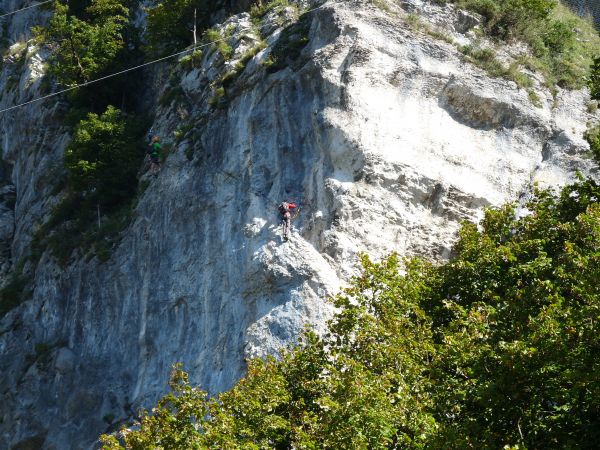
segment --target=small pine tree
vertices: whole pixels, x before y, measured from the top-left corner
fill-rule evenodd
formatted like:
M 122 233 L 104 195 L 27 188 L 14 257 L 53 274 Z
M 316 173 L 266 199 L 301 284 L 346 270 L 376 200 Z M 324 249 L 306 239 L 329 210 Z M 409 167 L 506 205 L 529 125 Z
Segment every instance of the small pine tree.
M 128 23 L 129 10 L 117 0 L 93 0 L 90 6 L 86 8 L 84 13 L 85 19 L 79 18 L 70 12 L 69 6 L 57 1 L 54 6 L 54 14 L 47 28 L 39 31 L 40 35 L 54 50 L 50 59 L 49 73 L 54 76 L 63 84 L 70 85 L 85 82 L 102 73 L 125 47 L 125 41 L 123 37 L 124 28 Z
M 125 199 L 130 198 L 135 190 L 137 183 L 136 174 L 144 153 L 140 145 L 139 134 L 133 121 L 127 119 L 119 109 L 109 106 L 103 114 L 99 115 L 92 113 L 88 114 L 87 119 L 81 121 L 75 129 L 73 140 L 66 150 L 65 155 L 65 163 L 69 173 L 69 179 L 71 188 L 85 197 L 104 206 L 112 207 L 117 205 Z

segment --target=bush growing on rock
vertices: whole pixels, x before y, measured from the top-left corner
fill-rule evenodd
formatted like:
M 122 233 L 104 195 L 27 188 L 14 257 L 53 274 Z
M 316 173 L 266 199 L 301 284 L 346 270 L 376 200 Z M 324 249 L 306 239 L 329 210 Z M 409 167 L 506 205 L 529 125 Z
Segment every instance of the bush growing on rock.
M 145 151 L 141 146 L 139 125 L 125 116 L 121 111 L 116 108 L 109 106 L 103 114 L 99 115 L 92 113 L 75 128 L 73 139 L 65 153 L 65 162 L 69 175 L 69 180 L 71 188 L 88 199 L 109 207 L 120 203 L 131 196 L 135 191 L 137 184 L 136 175 Z
M 488 30 L 494 35 L 505 39 L 511 37 L 521 36 L 531 23 L 547 19 L 553 9 L 557 5 L 557 0 L 454 0 L 457 6 L 474 11 L 480 14 L 484 17 Z
M 74 14 L 68 6 L 58 1 L 54 3 L 54 14 L 47 28 L 40 31 L 42 39 L 53 47 L 54 51 L 49 61 L 49 74 L 53 75 L 62 83 L 68 85 L 86 82 L 99 75 L 111 65 L 117 56 L 125 47 L 125 41 L 123 35 L 128 19 L 129 10 L 117 0 L 94 0 L 80 14 L 81 18 Z M 82 6 L 76 3 L 75 11 Z
M 154 54 L 162 55 L 175 51 L 181 50 L 187 46 L 193 44 L 194 10 L 196 10 L 196 15 L 198 39 L 204 30 L 211 26 L 211 15 L 225 6 L 225 2 L 221 0 L 165 0 L 148 9 L 147 28 L 147 36 L 149 44 L 149 51 Z
M 595 160 L 600 163 L 600 125 L 597 125 L 587 130 L 585 137 L 590 146 L 590 149 Z
M 600 38 L 592 23 L 577 16 L 557 0 L 449 0 L 460 8 L 476 12 L 483 16 L 483 28 L 490 37 L 505 41 L 520 40 L 530 45 L 532 56 L 521 61 L 526 68 L 543 73 L 547 86 L 552 87 L 556 84 L 568 88 L 579 88 L 583 86 L 593 57 L 600 52 Z
M 363 256 L 363 271 L 334 302 L 340 309 L 323 338 L 307 333 L 298 347 L 281 353 L 280 359 L 250 360 L 248 374 L 231 390 L 213 398 L 190 384 L 186 373 L 176 366 L 171 379 L 171 391 L 151 412 L 142 414 L 138 429 L 124 431 L 121 443 L 113 436 L 103 436 L 104 450 L 159 448 L 271 448 L 376 449 L 399 448 L 593 448 L 600 435 L 600 379 L 598 375 L 600 356 L 600 203 L 600 187 L 592 180 L 581 180 L 558 194 L 539 190 L 527 206 L 529 214 L 517 219 L 513 205 L 488 211 L 480 225 L 464 224 L 455 247 L 456 259 L 438 266 L 418 259 L 401 262 L 393 255 L 376 264 Z
M 590 80 L 589 84 L 592 98 L 600 101 L 600 55 L 594 59 L 593 64 L 591 70 Z

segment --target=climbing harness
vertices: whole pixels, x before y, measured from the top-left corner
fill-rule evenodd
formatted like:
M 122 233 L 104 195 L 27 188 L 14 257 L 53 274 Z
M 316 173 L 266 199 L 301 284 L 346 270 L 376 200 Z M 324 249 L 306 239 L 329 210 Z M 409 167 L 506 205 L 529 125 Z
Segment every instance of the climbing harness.
M 282 235 L 284 240 L 286 241 L 290 239 L 292 228 L 292 223 L 299 215 L 301 210 L 301 206 L 300 202 L 292 201 L 286 201 L 279 204 L 278 209 L 281 216 L 281 221 Z M 295 210 L 293 215 L 290 209 Z

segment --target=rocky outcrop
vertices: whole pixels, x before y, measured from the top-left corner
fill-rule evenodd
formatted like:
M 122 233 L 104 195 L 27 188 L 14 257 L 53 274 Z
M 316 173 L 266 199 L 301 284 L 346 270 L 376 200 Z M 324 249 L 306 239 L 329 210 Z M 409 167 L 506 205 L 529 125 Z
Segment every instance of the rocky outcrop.
M 576 170 L 595 174 L 583 136 L 588 119 L 586 92 L 539 92 L 541 107 L 533 106 L 526 92 L 510 81 L 489 78 L 483 71 L 466 63 L 455 46 L 409 27 L 403 9 L 379 8 L 370 2 L 328 2 L 301 17 L 299 26 L 294 8 L 268 14 L 257 33 L 245 12 L 224 20 L 219 29 L 228 30 L 235 55 L 227 62 L 216 48 L 205 47 L 200 62 L 186 60 L 152 69 L 147 101 L 157 112 L 153 130 L 173 146 L 162 170 L 139 200 L 133 220 L 107 261 L 74 256 L 65 268 L 44 253 L 35 272 L 31 297 L 0 320 L 0 417 L 0 448 L 93 449 L 97 435 L 134 416 L 137 408 L 151 405 L 165 390 L 171 364 L 181 361 L 195 382 L 214 393 L 230 387 L 244 371 L 244 357 L 272 353 L 295 338 L 307 323 L 321 329 L 333 310 L 325 300 L 356 272 L 357 254 L 362 251 L 377 257 L 392 251 L 435 258 L 447 258 L 461 220 L 477 220 L 484 207 L 514 200 L 529 191 L 533 182 L 557 186 L 573 180 Z M 57 199 L 52 180 L 61 176 L 60 159 L 70 135 L 60 120 L 63 103 L 43 102 L 1 116 L 5 187 L 0 192 L 0 242 L 6 243 L 2 264 L 14 267 L 27 254 L 34 225 L 43 220 Z M 12 62 L 3 67 L 0 82 L 5 87 L 16 73 L 18 80 L 0 98 L 1 108 L 41 95 L 35 68 L 38 51 L 25 52 L 20 73 Z M 409 8 L 464 41 L 477 19 L 452 9 L 414 0 Z M 282 242 L 275 203 L 285 198 L 299 200 L 303 206 L 290 242 Z M 263 39 L 268 46 L 255 51 Z

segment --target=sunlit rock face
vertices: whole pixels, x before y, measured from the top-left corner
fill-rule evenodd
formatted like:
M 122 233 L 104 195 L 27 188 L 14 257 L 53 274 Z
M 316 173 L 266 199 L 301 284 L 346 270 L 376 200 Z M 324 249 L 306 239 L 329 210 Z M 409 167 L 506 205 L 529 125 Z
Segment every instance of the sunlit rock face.
M 216 49 L 204 48 L 200 62 L 155 66 L 145 74 L 147 98 L 142 99 L 157 115 L 151 131 L 173 147 L 158 177 L 143 177 L 149 184 L 136 207 L 134 219 L 107 261 L 74 255 L 65 268 L 45 253 L 36 268 L 23 267 L 33 277 L 31 297 L 0 320 L 0 448 L 93 449 L 98 435 L 135 416 L 138 407 L 150 407 L 165 391 L 171 364 L 182 361 L 194 381 L 213 393 L 229 388 L 244 372 L 244 358 L 273 353 L 297 337 L 307 323 L 322 331 L 333 310 L 327 299 L 355 274 L 359 251 L 378 257 L 391 252 L 441 259 L 449 257 L 460 221 L 480 218 L 483 208 L 526 197 L 534 182 L 555 187 L 573 180 L 576 171 L 594 174 L 583 135 L 588 119 L 588 93 L 560 91 L 556 98 L 539 88 L 540 106 L 533 106 L 527 93 L 511 82 L 493 78 L 465 62 L 455 46 L 408 27 L 405 9 L 442 28 L 458 42 L 468 42 L 477 17 L 419 0 L 408 1 L 391 13 L 366 2 L 328 2 L 304 16 L 298 26 L 294 9 L 267 15 L 260 29 L 268 45 L 248 61 L 227 86 L 225 95 L 218 93 L 219 82 L 260 40 L 246 13 L 224 18 L 219 28 L 232 30 L 233 59 L 225 62 Z M 60 198 L 54 190 L 70 131 L 62 122 L 67 105 L 52 99 L 1 115 L 0 268 L 4 281 L 29 252 L 32 233 Z M 0 76 L 2 108 L 40 96 L 45 51 L 29 44 L 12 52 L 24 59 L 5 60 Z M 290 242 L 282 242 L 276 205 L 284 199 L 299 201 L 301 207 Z M 281 43 L 286 36 L 309 37 L 308 43 L 296 56 Z M 11 38 L 20 39 L 38 17 L 32 14 L 11 27 Z M 277 71 L 266 62 L 282 49 L 287 58 Z M 175 90 L 171 101 L 157 101 Z

